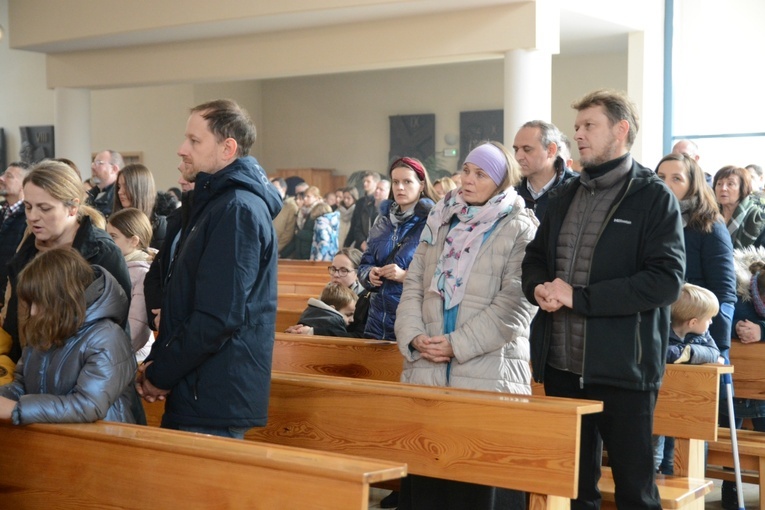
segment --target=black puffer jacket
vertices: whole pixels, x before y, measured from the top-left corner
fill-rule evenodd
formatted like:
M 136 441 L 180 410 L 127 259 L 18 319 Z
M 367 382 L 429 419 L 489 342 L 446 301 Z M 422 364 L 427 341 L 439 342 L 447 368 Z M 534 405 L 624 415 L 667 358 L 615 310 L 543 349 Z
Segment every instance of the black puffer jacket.
M 678 202 L 663 182 L 650 170 L 633 161 L 623 189 L 617 197 L 595 242 L 588 285 L 574 289 L 573 311 L 585 317 L 585 336 L 583 378 L 584 384 L 601 384 L 636 390 L 654 390 L 659 388 L 664 368 L 669 332 L 669 305 L 677 299 L 683 282 L 685 258 L 682 224 Z M 534 290 L 537 285 L 554 279 L 557 239 L 570 204 L 580 184 L 579 178 L 573 178 L 551 193 L 548 209 L 534 240 L 528 245 L 523 264 L 523 291 L 529 301 L 535 304 Z M 531 338 L 531 354 L 534 377 L 538 382 L 543 382 L 552 326 L 552 314 L 540 309 L 532 323 Z

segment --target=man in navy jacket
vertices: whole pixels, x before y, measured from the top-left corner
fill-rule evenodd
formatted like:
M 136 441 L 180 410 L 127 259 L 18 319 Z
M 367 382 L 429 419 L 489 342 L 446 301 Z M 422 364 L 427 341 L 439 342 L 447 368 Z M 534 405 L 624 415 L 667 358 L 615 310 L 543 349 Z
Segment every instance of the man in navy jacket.
M 231 100 L 216 100 L 193 108 L 187 124 L 185 139 L 178 152 L 184 163 L 179 168 L 186 180 L 195 183 L 194 198 L 166 277 L 166 290 L 160 314 L 159 335 L 145 364 L 140 367 L 137 379 L 139 391 L 146 400 L 167 399 L 161 427 L 243 439 L 247 428 L 266 425 L 269 396 L 272 354 L 275 331 L 277 279 L 277 239 L 272 223 L 283 203 L 255 158 L 247 156 L 255 137 L 255 127 L 245 111 Z

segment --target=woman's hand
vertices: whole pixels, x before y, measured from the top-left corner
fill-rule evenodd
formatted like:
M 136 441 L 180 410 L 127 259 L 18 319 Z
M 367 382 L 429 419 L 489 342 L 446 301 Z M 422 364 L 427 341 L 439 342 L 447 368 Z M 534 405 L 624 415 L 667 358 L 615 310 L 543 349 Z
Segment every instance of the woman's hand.
M 450 343 L 446 337 L 442 335 L 431 337 L 424 335 L 418 335 L 411 343 L 414 348 L 420 352 L 421 356 L 425 359 L 435 363 L 448 363 L 454 355 L 452 347 Z
M 379 268 L 381 278 L 383 278 L 401 283 L 403 283 L 407 273 L 407 271 L 401 268 L 394 263 Z
M 299 324 L 292 326 L 288 327 L 285 332 L 288 333 L 308 335 L 313 335 L 314 331 L 313 327 L 308 326 Z
M 743 320 L 736 323 L 735 328 L 737 336 L 741 342 L 745 344 L 759 342 L 762 336 L 761 329 L 759 325 L 748 320 Z
M 369 280 L 372 285 L 378 287 L 382 285 L 381 268 L 377 267 L 373 267 L 370 271 L 369 276 Z
M 0 397 L 0 420 L 10 420 L 13 410 L 17 403 L 16 401 L 9 399 L 5 397 Z

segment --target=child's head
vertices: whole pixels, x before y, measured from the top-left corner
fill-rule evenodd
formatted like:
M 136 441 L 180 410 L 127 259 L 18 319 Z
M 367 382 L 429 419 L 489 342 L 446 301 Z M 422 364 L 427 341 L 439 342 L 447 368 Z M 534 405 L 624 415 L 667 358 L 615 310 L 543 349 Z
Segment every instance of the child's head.
M 671 317 L 672 327 L 676 329 L 684 329 L 688 332 L 696 334 L 702 334 L 706 332 L 713 318 L 719 311 L 719 303 L 715 295 L 710 291 L 704 288 L 691 284 L 687 283 L 683 285 L 680 296 L 676 302 L 671 306 Z
M 20 336 L 22 344 L 46 350 L 54 346 L 61 346 L 70 337 L 75 334 L 84 322 L 86 307 L 85 291 L 95 278 L 93 269 L 75 249 L 69 247 L 55 249 L 43 252 L 30 262 L 21 272 L 18 278 L 17 291 L 19 302 Z
M 126 256 L 137 250 L 145 250 L 149 247 L 153 233 L 153 229 L 149 220 L 143 212 L 134 208 L 125 208 L 111 215 L 108 220 L 106 230 L 120 249 L 123 255 Z
M 333 308 L 343 315 L 346 325 L 348 325 L 353 321 L 353 317 L 355 310 L 355 306 L 358 296 L 349 288 L 337 283 L 331 282 L 324 287 L 320 300 Z

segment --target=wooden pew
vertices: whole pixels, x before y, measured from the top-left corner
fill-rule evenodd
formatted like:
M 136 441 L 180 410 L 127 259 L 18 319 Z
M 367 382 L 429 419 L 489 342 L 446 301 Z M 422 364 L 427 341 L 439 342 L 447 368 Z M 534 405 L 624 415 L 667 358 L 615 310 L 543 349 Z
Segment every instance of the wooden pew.
M 272 369 L 276 371 L 311 374 L 326 375 L 399 382 L 403 365 L 403 358 L 396 343 L 380 340 L 318 336 L 298 335 L 276 332 Z
M 765 342 L 745 344 L 734 338 L 731 343 L 730 356 L 735 372 L 733 379 L 734 395 L 738 398 L 765 400 Z M 737 430 L 740 463 L 742 470 L 742 478 L 744 482 L 758 484 L 760 493 L 759 508 L 765 510 L 765 479 L 762 475 L 765 471 L 765 432 Z M 713 478 L 734 481 L 734 471 L 722 469 L 734 467 L 730 429 L 721 428 L 717 441 L 709 443 L 706 476 Z
M 397 344 L 383 340 L 300 335 L 277 332 L 274 345 L 272 369 L 276 371 L 308 374 L 336 376 L 397 382 L 399 381 L 403 365 L 403 358 L 399 352 Z M 152 404 L 144 402 L 149 426 L 160 426 L 164 405 L 160 402 Z
M 273 372 L 268 427 L 250 430 L 245 439 L 360 456 L 406 462 L 411 473 L 509 488 L 531 492 L 531 509 L 569 509 L 569 499 L 575 496 L 578 482 L 579 434 L 582 415 L 602 411 L 601 402 L 409 385 L 392 382 Z M 144 404 L 154 423 L 161 410 L 161 403 Z
M 277 308 L 277 311 L 275 327 L 276 332 L 283 332 L 289 327 L 297 324 L 300 317 L 302 313 L 302 310 L 298 311 L 294 310 L 290 310 Z
M 132 425 L 99 422 L 94 424 L 38 424 L 20 427 L 0 422 L 0 460 L 6 468 L 0 482 L 3 508 L 24 509 L 54 508 L 59 509 L 103 508 L 122 509 L 199 509 L 216 508 L 239 509 L 315 508 L 332 509 L 368 509 L 370 483 L 406 476 L 406 466 L 401 463 L 356 458 L 338 454 L 305 450 Z
M 279 269 L 277 272 L 277 281 L 282 282 L 303 282 L 322 283 L 325 285 L 329 282 L 330 276 L 327 271 L 326 268 L 320 271 L 318 269 L 306 270 L 295 269 L 294 271 L 290 271 Z
M 309 298 L 317 298 L 320 296 L 307 293 L 285 293 L 279 292 L 277 295 L 277 308 L 285 310 L 302 311 L 306 309 Z
M 690 508 L 703 510 L 704 506 L 704 495 L 711 491 L 713 483 L 704 479 L 705 472 L 704 459 L 704 441 L 716 441 L 718 432 L 718 415 L 719 383 L 722 373 L 733 373 L 733 367 L 714 364 L 700 365 L 673 364 L 667 365 L 654 414 L 654 434 L 676 437 L 674 476 L 657 475 L 657 482 L 662 500 L 662 508 Z M 614 485 L 610 470 L 604 467 L 600 485 L 604 503 L 614 503 Z
M 322 271 L 326 274 L 328 266 L 332 263 L 328 261 L 297 260 L 299 259 L 278 259 L 278 268 L 293 271 L 296 269 L 304 269 Z
M 298 294 L 308 294 L 314 297 L 319 297 L 326 284 L 330 281 L 328 280 L 322 283 L 304 282 L 280 281 L 277 282 L 277 293 L 279 294 L 283 293 Z

